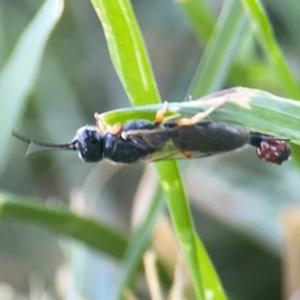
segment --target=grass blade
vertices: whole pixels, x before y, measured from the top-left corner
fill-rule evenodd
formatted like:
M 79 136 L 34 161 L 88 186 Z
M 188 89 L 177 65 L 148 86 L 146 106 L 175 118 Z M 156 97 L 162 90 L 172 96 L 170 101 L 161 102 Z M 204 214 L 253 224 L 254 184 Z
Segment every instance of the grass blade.
M 291 97 L 295 99 L 300 99 L 300 95 L 299 91 L 298 86 L 291 73 L 287 65 L 287 64 L 274 36 L 273 30 L 270 22 L 262 6 L 258 0 L 242 0 L 242 3 L 252 25 L 252 28 L 258 40 L 265 52 L 265 56 L 269 58 L 273 65 L 273 69 L 276 73 L 280 79 L 283 85 Z
M 45 228 L 56 233 L 62 234 L 85 243 L 92 248 L 117 258 L 121 258 L 124 254 L 127 244 L 126 238 L 104 225 L 89 218 L 72 213 L 67 210 L 47 208 L 37 204 L 30 199 L 26 199 L 12 195 L 0 194 L 0 219 L 13 221 L 24 222 L 37 225 Z
M 204 40 L 204 42 L 208 42 L 214 28 L 215 24 L 214 16 L 212 14 L 206 2 L 202 0 L 193 0 L 183 1 L 175 0 L 185 13 L 190 22 L 193 29 L 199 41 Z M 201 20 L 201 22 L 198 21 Z
M 214 93 L 204 98 L 194 101 L 175 103 L 169 103 L 169 111 L 175 113 L 189 117 L 193 116 L 197 113 L 203 111 L 210 106 L 202 99 L 209 99 L 216 102 L 226 98 L 227 102 L 210 115 L 209 119 L 215 121 L 223 121 L 237 123 L 244 126 L 250 130 L 256 131 L 284 138 L 289 138 L 294 143 L 300 145 L 300 134 L 299 130 L 300 124 L 300 105 L 298 101 L 276 96 L 267 92 L 259 90 L 239 87 L 238 87 Z M 142 118 L 150 120 L 154 120 L 155 114 L 158 109 L 162 107 L 161 105 L 150 105 L 134 109 L 130 108 L 117 110 L 105 113 L 100 116 L 110 123 L 114 123 L 117 119 L 121 122 L 125 122 L 130 119 L 135 118 Z
M 157 189 L 148 211 L 145 219 L 139 227 L 134 231 L 132 236 L 129 241 L 128 247 L 125 254 L 123 262 L 123 273 L 119 281 L 116 293 L 116 298 L 120 297 L 125 286 L 129 286 L 132 282 L 141 263 L 143 255 L 147 248 L 151 240 L 154 225 L 156 220 L 164 205 L 161 189 Z
M 104 0 L 91 0 L 102 23 L 112 60 L 120 79 L 127 94 L 134 106 L 154 103 L 159 103 L 160 99 L 150 65 L 145 47 L 129 1 L 125 0 L 112 1 Z M 177 166 L 175 162 L 160 163 L 156 165 L 173 222 L 177 234 L 190 268 L 193 280 L 194 286 L 198 299 L 203 299 L 202 277 L 198 265 L 196 242 L 193 235 L 194 229 L 189 209 L 179 174 Z
M 121 0 L 116 1 L 102 0 L 91 0 L 102 24 L 107 42 L 111 58 L 117 73 L 130 100 L 135 106 L 142 105 L 146 103 L 158 103 L 160 100 L 157 88 L 152 71 L 139 28 L 136 21 L 129 1 Z
M 0 74 L 0 117 L 1 121 L 0 134 L 1 138 L 0 157 L 0 172 L 3 171 L 7 157 L 8 142 L 11 135 L 12 128 L 21 112 L 26 98 L 30 92 L 35 81 L 41 61 L 42 55 L 47 41 L 51 33 L 61 14 L 63 7 L 63 0 L 47 0 L 35 17 L 25 30 L 18 42 L 10 59 Z
M 195 236 L 196 241 L 197 245 L 197 248 L 199 260 L 199 269 L 200 267 L 202 273 L 207 275 L 203 278 L 205 290 L 205 295 L 206 299 L 214 299 L 223 300 L 227 299 L 226 294 L 224 290 L 220 280 L 206 251 L 201 241 L 197 235 L 196 233 Z
M 193 80 L 188 92 L 188 96 L 192 95 L 194 99 L 218 90 L 223 86 L 235 55 L 238 48 L 238 44 L 244 31 L 247 20 L 241 5 L 238 1 L 226 1 L 213 33 L 206 48 L 196 72 Z

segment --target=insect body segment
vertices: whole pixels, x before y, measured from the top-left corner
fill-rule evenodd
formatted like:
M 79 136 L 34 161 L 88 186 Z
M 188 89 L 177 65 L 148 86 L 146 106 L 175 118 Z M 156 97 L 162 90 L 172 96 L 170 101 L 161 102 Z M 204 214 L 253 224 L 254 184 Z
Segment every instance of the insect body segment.
M 104 146 L 103 153 L 104 157 L 114 162 L 119 163 L 128 163 L 128 164 L 137 162 L 143 157 L 147 156 L 151 154 L 155 151 L 159 150 L 145 140 L 138 136 L 132 137 L 128 137 L 127 134 L 134 130 L 145 131 L 150 131 L 154 129 L 160 125 L 153 124 L 147 121 L 141 120 L 127 122 L 120 133 L 114 134 L 107 132 L 104 137 Z
M 183 125 L 179 126 L 172 124 L 166 124 L 165 126 L 172 129 L 170 136 L 174 144 L 178 149 L 188 151 L 195 152 L 199 151 L 205 153 L 225 152 L 240 148 L 249 143 L 250 139 L 248 132 L 246 129 L 226 123 L 220 122 L 203 122 L 190 125 Z
M 289 144 L 286 142 L 289 140 L 281 139 L 277 139 L 273 137 L 264 135 L 262 135 L 259 133 L 255 132 L 251 132 L 251 137 L 250 144 L 256 147 L 257 147 L 256 152 L 259 158 L 266 161 L 276 164 L 280 165 L 281 163 L 289 158 L 291 154 L 291 150 Z

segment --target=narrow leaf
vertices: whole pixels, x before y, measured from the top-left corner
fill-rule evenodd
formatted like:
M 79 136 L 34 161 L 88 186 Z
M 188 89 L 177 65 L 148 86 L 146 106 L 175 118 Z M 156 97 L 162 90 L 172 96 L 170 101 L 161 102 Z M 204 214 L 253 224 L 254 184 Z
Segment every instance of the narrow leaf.
M 175 114 L 190 117 L 209 108 L 213 103 L 217 103 L 224 100 L 228 101 L 209 116 L 209 120 L 216 121 L 222 121 L 236 123 L 244 126 L 250 130 L 256 131 L 284 138 L 289 138 L 294 143 L 300 145 L 300 106 L 299 102 L 294 100 L 276 96 L 270 93 L 259 90 L 240 87 L 220 91 L 194 101 L 175 103 L 169 103 L 168 108 L 169 112 Z M 100 116 L 110 123 L 114 123 L 117 119 L 121 122 L 125 122 L 130 119 L 138 118 L 154 120 L 156 111 L 162 107 L 162 105 L 149 105 L 145 107 L 121 109 L 105 113 Z
M 36 201 L 32 201 L 32 199 L 25 199 L 14 195 L 0 194 L 0 220 L 6 220 L 29 223 L 37 225 L 56 233 L 64 235 L 85 243 L 92 248 L 117 258 L 121 258 L 124 254 L 127 244 L 126 239 L 116 232 L 104 225 L 89 218 L 72 213 L 68 210 L 47 208 L 41 205 L 36 204 Z
M 103 0 L 91 0 L 102 23 L 112 60 L 124 88 L 131 102 L 136 106 L 160 102 L 160 98 L 158 93 L 148 57 L 135 17 L 130 4 L 128 0 L 119 0 L 115 1 Z M 176 232 L 182 247 L 190 268 L 194 286 L 198 299 L 203 299 L 202 279 L 198 263 L 196 243 L 193 235 L 194 229 L 186 198 L 177 166 L 175 162 L 168 162 L 155 165 L 159 174 L 163 190 L 167 200 L 168 205 Z M 182 208 L 179 211 L 178 207 Z
M 239 2 L 229 0 L 231 1 L 226 1 L 212 35 L 202 57 L 188 92 L 188 96 L 192 95 L 194 99 L 203 96 L 221 89 L 227 79 L 227 75 L 229 72 L 238 49 L 239 44 L 244 31 L 247 19 Z
M 187 0 L 185 1 L 175 0 L 181 7 L 185 13 L 190 22 L 195 33 L 199 41 L 204 40 L 204 43 L 208 41 L 212 33 L 215 23 L 214 17 L 208 6 L 207 2 L 203 0 Z
M 7 158 L 8 143 L 11 136 L 11 132 L 14 125 L 21 112 L 26 99 L 32 88 L 36 78 L 45 46 L 50 34 L 52 31 L 60 16 L 63 8 L 63 0 L 47 0 L 35 17 L 25 30 L 18 42 L 11 57 L 0 74 L 0 117 L 1 121 L 0 134 L 1 138 L 0 157 L 0 172 L 3 171 Z
M 130 100 L 135 106 L 160 102 L 160 99 L 147 54 L 142 37 L 131 6 L 129 1 L 125 0 L 109 1 L 111 0 L 91 0 L 92 3 L 101 21 L 112 61 L 124 88 L 127 93 Z
M 252 25 L 252 28 L 259 42 L 264 50 L 266 57 L 270 59 L 273 65 L 274 71 L 278 76 L 291 97 L 296 99 L 300 99 L 300 95 L 299 91 L 298 86 L 291 73 L 288 67 L 284 57 L 276 40 L 274 36 L 273 30 L 270 22 L 261 4 L 258 0 L 241 0 L 245 10 L 249 18 Z

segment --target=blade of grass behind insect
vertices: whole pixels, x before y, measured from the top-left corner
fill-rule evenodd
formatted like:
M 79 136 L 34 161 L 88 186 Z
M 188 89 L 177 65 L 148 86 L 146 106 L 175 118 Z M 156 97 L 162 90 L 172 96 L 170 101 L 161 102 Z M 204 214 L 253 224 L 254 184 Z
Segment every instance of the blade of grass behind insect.
M 202 57 L 191 85 L 188 91 L 188 96 L 192 95 L 193 98 L 197 98 L 215 91 L 221 89 L 225 82 L 236 52 L 238 48 L 238 44 L 242 36 L 247 20 L 241 5 L 238 1 L 230 1 L 225 2 L 224 6 L 221 13 L 213 33 Z
M 216 28 L 214 35 L 218 37 L 212 37 L 212 33 L 214 29 L 215 25 L 210 26 L 208 21 L 201 19 L 203 18 L 202 14 L 208 14 L 212 22 L 216 23 L 213 16 L 211 16 L 211 12 L 205 7 L 204 9 L 202 1 L 192 0 L 187 1 L 177 1 L 185 13 L 200 44 L 204 41 L 206 45 L 209 41 L 210 36 L 211 40 L 210 44 L 216 43 L 220 42 L 221 44 L 211 48 L 215 49 L 219 49 L 222 45 L 222 41 L 227 41 L 222 31 L 221 34 L 217 34 L 217 31 L 224 29 L 224 33 L 229 31 L 222 27 L 228 27 L 232 25 L 232 21 L 239 17 L 239 11 L 233 12 L 230 17 L 227 18 L 223 25 L 225 26 L 220 26 L 220 17 L 217 25 L 215 26 L 220 28 L 218 29 Z M 244 65 L 236 62 L 237 60 L 235 59 L 230 66 L 229 70 L 228 79 L 231 83 L 235 83 L 240 86 L 242 81 L 244 86 L 249 86 L 249 77 L 244 75 L 248 72 Z M 206 27 L 206 36 L 198 34 L 202 32 L 202 27 Z M 228 7 L 232 6 L 232 2 L 227 0 L 227 5 Z M 238 31 L 241 29 L 238 22 L 235 30 Z M 201 72 L 201 67 L 199 67 L 199 75 Z M 248 60 L 250 65 L 252 63 L 251 60 Z M 206 52 L 210 53 L 207 47 Z M 234 32 L 230 35 L 234 36 Z M 246 50 L 242 48 L 242 52 Z M 252 55 L 251 59 L 255 59 Z M 234 6 L 232 10 L 237 7 Z M 245 31 L 244 29 L 243 36 L 244 36 Z M 230 41 L 228 46 L 230 47 Z M 240 50 L 240 46 L 238 49 Z
M 0 132 L 1 139 L 0 156 L 0 172 L 3 172 L 7 160 L 9 140 L 13 126 L 20 114 L 26 98 L 31 90 L 37 75 L 38 69 L 40 65 L 43 52 L 48 38 L 59 18 L 63 8 L 63 0 L 47 0 L 23 33 L 16 46 L 12 55 L 2 71 L 0 75 L 0 117 L 1 121 Z
M 272 6 L 272 10 L 279 17 L 281 21 L 283 26 L 286 27 L 287 31 L 287 35 L 289 35 L 293 40 L 293 45 L 297 43 L 296 49 L 293 49 L 293 51 L 297 51 L 299 49 L 300 43 L 300 33 L 299 29 L 300 25 L 300 20 L 299 16 L 300 10 L 300 2 L 297 0 L 290 0 L 286 2 L 281 0 L 266 0 L 268 1 L 264 1 L 264 5 Z
M 137 229 L 133 234 L 130 240 L 124 257 L 123 268 L 123 275 L 119 281 L 116 292 L 117 297 L 121 297 L 120 296 L 124 287 L 131 285 L 133 279 L 141 264 L 142 258 L 144 253 L 149 245 L 152 235 L 153 227 L 156 220 L 164 205 L 161 189 L 157 188 L 153 198 L 145 219 L 141 225 Z
M 135 105 L 143 105 L 151 103 L 159 103 L 160 99 L 152 72 L 147 53 L 136 20 L 129 2 L 126 0 L 110 1 L 106 0 L 91 0 L 102 23 L 112 60 L 124 88 L 128 95 L 131 102 Z M 165 162 L 156 165 L 172 219 L 174 227 L 188 263 L 193 281 L 196 294 L 198 299 L 204 299 L 204 294 L 202 284 L 202 278 L 198 262 L 196 243 L 194 236 L 194 227 L 177 166 L 175 162 Z
M 101 21 L 112 61 L 119 78 L 130 100 L 135 106 L 160 102 L 159 94 L 157 88 L 156 83 L 153 79 L 152 70 L 148 61 L 148 57 L 141 39 L 141 34 L 136 22 L 132 9 L 129 2 L 125 0 L 112 1 L 108 0 L 91 0 L 92 3 Z
M 0 168 L 3 172 L 7 153 L 5 147 L 10 136 L 13 125 L 20 114 L 26 98 L 30 92 L 36 78 L 46 43 L 51 33 L 59 18 L 63 8 L 63 0 L 47 0 L 36 15 L 30 24 L 27 26 L 17 44 L 12 55 L 2 71 L 0 75 L 0 115 L 1 121 L 0 134 L 1 138 L 0 157 Z M 0 198 L 0 220 L 19 221 L 37 225 L 80 241 L 99 251 L 104 252 L 116 258 L 121 258 L 124 254 L 127 243 L 126 239 L 109 228 L 88 218 L 76 215 L 66 210 L 59 210 L 47 208 L 37 204 L 31 199 L 1 193 Z M 102 239 L 97 238 L 101 235 Z
M 296 99 L 300 99 L 300 95 L 299 91 L 298 86 L 289 69 L 286 62 L 284 57 L 276 40 L 273 31 L 272 26 L 262 6 L 258 0 L 241 0 L 245 11 L 249 18 L 254 32 L 265 53 L 266 57 L 269 58 L 273 65 L 274 72 L 277 73 L 290 97 Z
M 240 3 L 236 1 L 226 1 L 224 5 L 212 35 L 202 57 L 191 85 L 187 94 L 195 97 L 199 97 L 220 89 L 223 85 L 229 72 L 238 47 L 238 44 L 242 36 L 247 20 Z M 222 287 L 222 285 L 211 263 L 208 259 L 207 255 L 203 255 L 203 252 L 198 252 L 199 267 L 207 266 L 205 274 L 207 274 L 204 279 L 204 286 L 216 296 L 216 299 L 226 299 L 226 295 Z M 206 273 L 209 269 L 210 273 Z
M 5 220 L 23 222 L 36 225 L 47 229 L 57 233 L 65 235 L 85 243 L 92 248 L 117 258 L 121 258 L 124 254 L 127 244 L 127 242 L 125 238 L 110 228 L 92 219 L 83 216 L 77 215 L 67 210 L 61 209 L 53 209 L 37 204 L 37 201 L 32 199 L 28 199 L 4 193 L 0 193 L 0 218 L 3 222 Z
M 274 35 L 272 26 L 262 6 L 258 0 L 241 0 L 246 13 L 247 13 L 251 23 L 254 33 L 265 52 L 266 58 L 267 56 L 272 63 L 274 72 L 278 75 L 283 86 L 291 97 L 295 99 L 300 99 L 300 95 L 299 91 L 298 86 L 290 71 L 283 55 Z M 292 147 L 293 155 L 296 160 L 299 165 L 300 163 L 300 152 L 298 146 Z
M 205 97 L 207 99 L 218 102 L 225 99 L 228 102 L 209 115 L 209 119 L 213 121 L 221 121 L 239 124 L 250 130 L 264 133 L 283 138 L 288 138 L 294 143 L 300 145 L 300 102 L 294 100 L 276 96 L 270 93 L 261 90 L 239 87 L 233 88 L 217 92 Z M 154 120 L 155 112 L 163 106 L 161 105 L 150 105 L 141 107 L 121 109 L 101 114 L 101 118 L 112 124 L 118 120 L 125 122 L 130 119 L 135 118 L 142 118 L 150 120 Z M 193 101 L 174 103 L 169 103 L 168 107 L 170 111 L 176 112 L 182 117 L 190 117 L 209 108 L 209 104 L 202 100 L 205 98 L 203 98 Z
M 185 13 L 195 32 L 199 41 L 203 40 L 206 43 L 209 39 L 213 31 L 215 25 L 215 21 L 214 17 L 209 9 L 206 1 L 200 0 L 189 0 L 185 1 L 175 0 Z
M 195 237 L 196 241 L 199 260 L 199 267 L 201 268 L 201 272 L 207 275 L 203 278 L 205 288 L 206 296 L 207 299 L 223 299 L 227 299 L 226 294 L 224 290 L 219 277 L 214 268 L 213 264 L 210 259 L 197 233 L 195 233 Z

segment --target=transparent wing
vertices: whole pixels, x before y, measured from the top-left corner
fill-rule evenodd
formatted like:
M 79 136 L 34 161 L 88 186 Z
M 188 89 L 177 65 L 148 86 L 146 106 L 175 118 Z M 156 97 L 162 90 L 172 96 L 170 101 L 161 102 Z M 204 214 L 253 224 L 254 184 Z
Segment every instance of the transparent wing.
M 171 160 L 185 159 L 192 158 L 199 158 L 206 157 L 218 154 L 225 152 L 226 151 L 209 153 L 204 153 L 200 151 L 191 151 L 190 153 L 190 157 L 185 156 L 181 150 L 174 145 L 172 141 L 168 141 L 165 145 L 165 146 L 162 150 L 156 151 L 149 155 L 138 160 L 137 162 L 140 163 L 146 163 L 158 161 Z
M 143 163 L 166 160 L 173 160 L 189 158 L 198 158 L 210 156 L 238 149 L 249 143 L 249 132 L 244 128 L 234 125 L 226 123 L 204 122 L 189 126 L 183 126 L 179 127 L 175 125 L 169 125 L 169 127 L 160 127 L 156 129 L 146 130 L 132 130 L 125 133 L 127 138 L 137 143 L 143 142 L 153 148 L 153 152 L 146 156 L 141 158 L 136 162 L 145 162 Z

